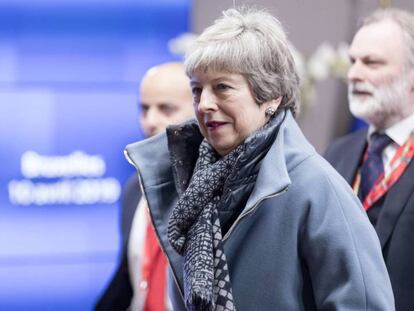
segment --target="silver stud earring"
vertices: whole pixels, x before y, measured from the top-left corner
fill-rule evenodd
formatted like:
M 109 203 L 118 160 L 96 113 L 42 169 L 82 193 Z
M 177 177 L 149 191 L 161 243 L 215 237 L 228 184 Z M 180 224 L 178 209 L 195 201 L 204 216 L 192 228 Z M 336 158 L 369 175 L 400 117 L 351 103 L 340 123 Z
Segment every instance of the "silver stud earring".
M 267 108 L 266 108 L 265 112 L 265 116 L 270 118 L 271 117 L 276 113 L 276 109 L 273 107 L 269 107 Z

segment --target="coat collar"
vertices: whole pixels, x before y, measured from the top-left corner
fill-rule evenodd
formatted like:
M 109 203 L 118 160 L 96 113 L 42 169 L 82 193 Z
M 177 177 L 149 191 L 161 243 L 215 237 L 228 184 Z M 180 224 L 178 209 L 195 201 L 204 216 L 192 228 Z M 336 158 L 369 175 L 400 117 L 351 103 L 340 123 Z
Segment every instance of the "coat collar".
M 149 212 L 157 237 L 170 264 L 172 274 L 181 293 L 183 292 L 182 286 L 183 281 L 181 256 L 173 249 L 168 240 L 168 227 L 169 215 L 173 206 L 175 206 L 177 201 L 176 188 L 174 182 L 173 174 L 168 147 L 167 137 L 164 132 L 155 136 L 136 143 L 127 145 L 124 153 L 127 159 L 137 170 L 143 192 L 148 202 Z
M 197 159 L 183 159 L 190 153 L 184 152 L 181 153 L 173 152 L 175 156 L 171 157 L 168 147 L 181 149 L 185 151 L 190 149 L 191 145 L 199 145 L 202 138 L 199 134 L 195 136 L 188 133 L 196 126 L 193 120 L 177 127 L 173 127 L 168 130 L 168 134 L 160 134 L 154 137 L 127 146 L 125 152 L 126 157 L 138 170 L 149 203 L 151 206 L 151 198 L 148 197 L 148 190 L 166 183 L 174 182 L 177 190 L 179 193 L 184 190 L 192 172 L 184 180 L 183 185 L 175 183 L 178 179 L 173 176 L 178 173 L 172 167 L 179 167 L 184 163 L 193 162 Z M 290 111 L 288 111 L 285 116 L 280 126 L 278 134 L 275 141 L 267 153 L 261 165 L 254 188 L 244 210 L 250 210 L 259 200 L 286 189 L 291 182 L 288 172 L 301 162 L 307 156 L 315 153 L 314 149 L 307 141 L 300 130 Z
M 242 213 L 247 212 L 253 208 L 259 202 L 264 198 L 277 194 L 288 188 L 291 182 L 289 175 L 289 171 L 302 161 L 304 157 L 315 153 L 314 149 L 306 140 L 289 110 L 283 115 L 276 138 L 263 160 L 252 192 Z M 199 144 L 201 143 L 202 137 L 198 130 L 194 132 L 194 126 L 198 127 L 195 121 L 191 121 L 182 125 L 168 128 L 167 133 L 171 158 L 173 174 L 175 175 L 175 179 L 176 187 L 179 193 L 185 190 L 191 176 L 191 170 L 187 170 L 189 166 L 193 167 L 196 160 L 192 155 L 197 154 Z M 189 174 L 186 176 L 177 179 L 177 174 Z M 191 132 L 196 133 L 196 135 L 190 135 Z M 188 173 L 179 173 L 183 171 Z M 185 168 L 181 169 L 183 165 Z
M 171 210 L 177 202 L 177 193 L 185 189 L 186 185 L 176 185 L 173 168 L 174 164 L 180 165 L 181 157 L 170 157 L 168 145 L 172 146 L 174 139 L 170 135 L 180 136 L 186 133 L 187 126 L 194 126 L 194 121 L 169 130 L 170 143 L 166 133 L 160 134 L 148 139 L 128 145 L 124 152 L 128 161 L 136 167 L 150 210 L 150 215 L 160 242 L 168 256 L 174 275 L 177 279 L 177 284 L 181 289 L 182 281 L 182 262 L 177 254 L 172 248 L 168 240 L 168 220 Z M 291 113 L 288 110 L 281 124 L 276 138 L 263 160 L 258 174 L 254 188 L 242 213 L 253 209 L 257 203 L 264 198 L 280 192 L 288 187 L 291 182 L 289 173 L 307 157 L 315 154 L 313 147 L 309 144 L 299 128 Z M 173 145 L 177 147 L 185 147 L 196 143 L 202 138 L 189 136 L 186 140 L 182 141 L 183 146 Z
M 172 175 L 169 152 L 167 145 L 167 137 L 163 134 L 159 134 L 149 138 L 132 144 L 127 145 L 124 154 L 129 163 L 133 165 L 137 170 L 140 181 L 143 188 L 146 189 L 171 181 Z
M 289 187 L 291 180 L 288 173 L 309 155 L 315 154 L 314 148 L 309 144 L 299 128 L 290 111 L 286 113 L 285 119 L 282 123 L 275 141 L 264 158 L 253 190 L 246 204 L 245 211 L 252 209 L 258 202 L 265 198 L 281 192 Z

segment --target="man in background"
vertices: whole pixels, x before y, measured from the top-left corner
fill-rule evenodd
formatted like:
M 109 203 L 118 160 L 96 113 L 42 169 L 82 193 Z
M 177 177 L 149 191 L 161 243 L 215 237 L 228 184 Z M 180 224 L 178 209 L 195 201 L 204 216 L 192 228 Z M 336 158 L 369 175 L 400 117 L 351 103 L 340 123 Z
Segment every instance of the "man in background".
M 348 73 L 350 111 L 353 115 L 366 121 L 369 127 L 348 135 L 337 140 L 328 148 L 325 157 L 351 185 L 361 200 L 371 222 L 377 231 L 395 295 L 396 310 L 401 311 L 413 310 L 414 302 L 414 165 L 414 78 L 414 15 L 406 11 L 394 9 L 387 9 L 374 12 L 364 20 L 362 26 L 355 35 L 349 52 L 352 65 Z
M 141 195 L 138 178 L 135 173 L 127 182 L 123 192 L 122 211 L 122 227 L 123 245 L 121 262 L 110 284 L 96 305 L 94 310 L 127 310 L 163 311 L 170 309 L 166 286 L 166 275 L 167 265 L 165 257 L 158 244 L 158 240 L 149 219 L 146 201 Z M 192 97 L 190 85 L 182 63 L 171 62 L 159 65 L 149 69 L 142 80 L 140 88 L 140 101 L 141 111 L 140 120 L 142 128 L 146 137 L 152 136 L 164 131 L 169 124 L 177 124 L 193 117 Z

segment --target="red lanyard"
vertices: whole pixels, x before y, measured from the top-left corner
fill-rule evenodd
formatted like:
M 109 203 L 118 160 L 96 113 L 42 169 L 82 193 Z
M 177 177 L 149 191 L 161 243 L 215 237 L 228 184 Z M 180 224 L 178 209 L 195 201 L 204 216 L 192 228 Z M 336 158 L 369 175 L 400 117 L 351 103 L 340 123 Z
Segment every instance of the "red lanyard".
M 390 163 L 390 172 L 387 174 L 382 174 L 374 184 L 372 188 L 366 197 L 363 203 L 365 210 L 367 210 L 375 204 L 394 184 L 402 175 L 405 171 L 414 155 L 414 132 L 410 137 L 396 152 Z M 359 193 L 361 175 L 360 177 L 360 170 L 359 170 L 353 184 L 353 189 L 355 193 Z M 367 154 L 365 151 L 364 159 L 365 161 Z

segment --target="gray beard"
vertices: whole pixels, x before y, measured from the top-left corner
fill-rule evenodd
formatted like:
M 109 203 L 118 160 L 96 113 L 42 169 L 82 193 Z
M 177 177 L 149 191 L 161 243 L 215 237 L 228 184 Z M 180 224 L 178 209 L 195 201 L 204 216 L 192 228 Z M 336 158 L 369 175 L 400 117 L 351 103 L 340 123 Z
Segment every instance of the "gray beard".
M 351 113 L 356 117 L 364 120 L 378 129 L 383 129 L 388 127 L 394 123 L 399 121 L 407 116 L 407 109 L 410 87 L 409 82 L 409 78 L 407 74 L 403 74 L 388 83 L 376 88 L 367 82 L 362 82 L 353 84 L 349 84 L 348 90 L 349 106 Z M 353 90 L 366 90 L 372 94 L 370 95 L 365 95 L 365 99 L 363 96 L 353 94 Z

